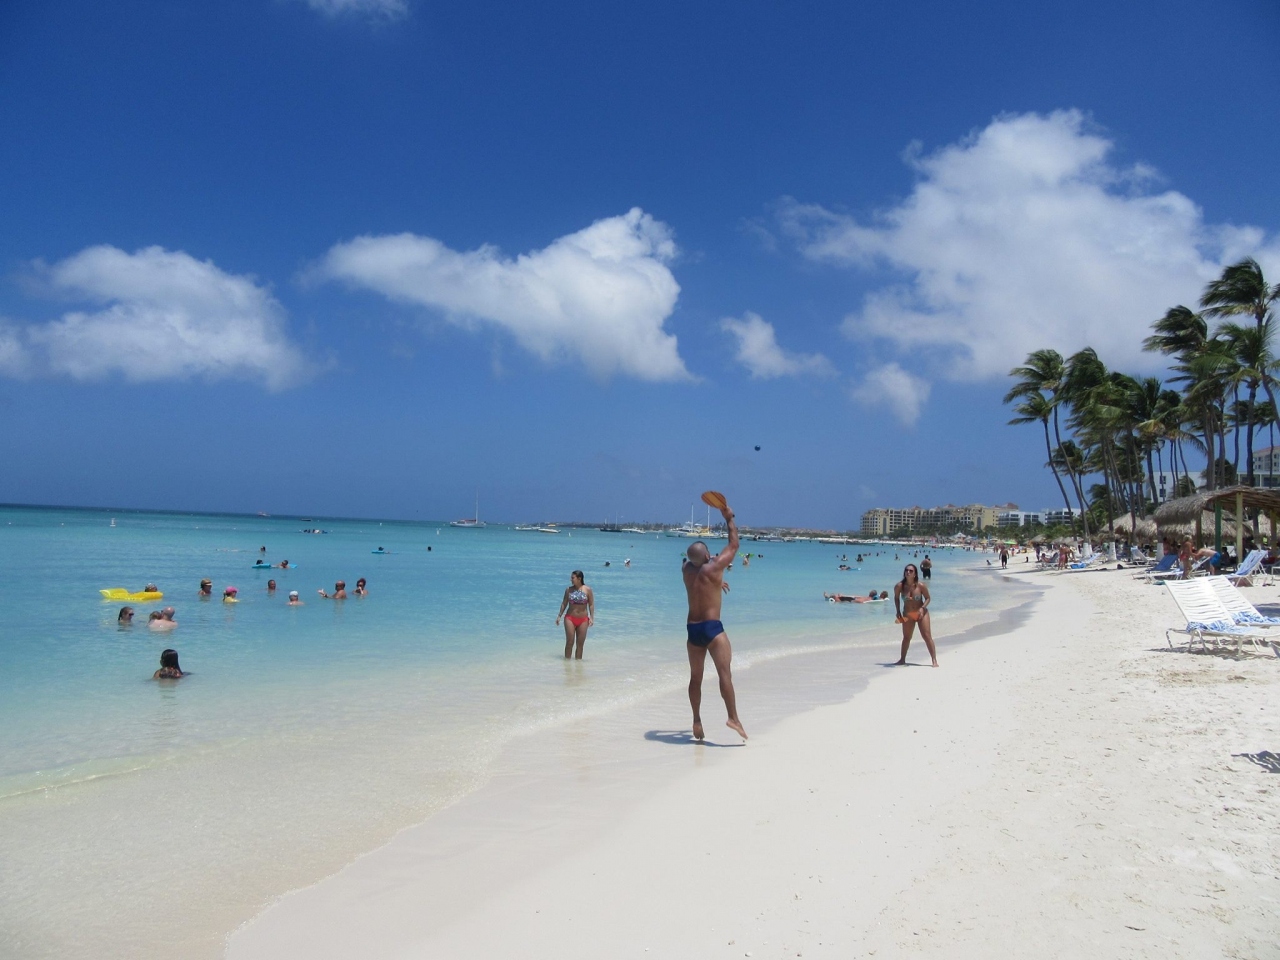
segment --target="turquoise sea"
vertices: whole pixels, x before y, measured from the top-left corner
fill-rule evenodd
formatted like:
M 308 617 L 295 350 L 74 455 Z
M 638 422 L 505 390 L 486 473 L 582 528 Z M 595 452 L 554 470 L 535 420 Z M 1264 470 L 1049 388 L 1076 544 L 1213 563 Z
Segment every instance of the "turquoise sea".
M 572 529 L 553 536 L 498 526 L 461 530 L 445 524 L 0 507 L 0 596 L 6 621 L 0 645 L 0 956 L 217 957 L 223 936 L 274 896 L 327 874 L 479 785 L 498 750 L 513 737 L 678 686 L 687 680 L 679 563 L 688 540 Z M 739 672 L 763 659 L 839 645 L 883 643 L 896 637 L 891 605 L 829 604 L 822 591 L 891 590 L 908 555 L 895 560 L 891 547 L 857 565 L 858 546 L 746 541 L 741 551 L 757 554 L 747 569 L 736 563 L 724 612 Z M 597 595 L 597 618 L 581 664 L 562 661 L 564 634 L 553 622 L 572 569 L 582 569 Z M 990 608 L 998 586 L 954 572 L 975 556 L 935 552 L 934 607 L 939 613 Z M 99 588 L 140 589 L 149 581 L 165 592 L 163 604 L 137 603 L 133 627 L 117 628 L 118 604 L 101 600 Z M 174 646 L 190 676 L 174 683 L 150 680 L 164 647 Z M 339 602 L 319 598 L 316 589 L 364 576 L 371 596 Z M 146 628 L 146 613 L 164 604 L 176 607 L 177 630 L 158 634 Z M 253 570 L 261 545 L 273 564 L 287 558 L 296 570 Z M 214 580 L 215 598 L 197 598 L 202 577 Z M 238 587 L 240 603 L 220 602 L 226 585 Z M 290 589 L 298 589 L 305 606 L 287 606 Z M 842 555 L 859 570 L 838 571 Z

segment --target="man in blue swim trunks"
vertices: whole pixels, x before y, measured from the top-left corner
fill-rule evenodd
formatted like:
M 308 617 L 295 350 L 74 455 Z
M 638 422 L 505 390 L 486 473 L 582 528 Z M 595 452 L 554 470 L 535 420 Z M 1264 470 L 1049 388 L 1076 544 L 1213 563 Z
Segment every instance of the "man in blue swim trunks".
M 687 646 L 691 675 L 688 691 L 693 713 L 693 736 L 701 741 L 705 736 L 700 714 L 701 690 L 706 654 L 710 654 L 718 674 L 720 690 L 728 712 L 727 725 L 745 740 L 747 735 L 738 717 L 730 667 L 731 645 L 720 619 L 723 592 L 729 592 L 723 577 L 738 551 L 739 539 L 733 511 L 726 505 L 721 511 L 727 525 L 729 535 L 728 546 L 713 558 L 706 544 L 698 540 L 688 548 L 682 571 L 689 602 L 687 622 Z

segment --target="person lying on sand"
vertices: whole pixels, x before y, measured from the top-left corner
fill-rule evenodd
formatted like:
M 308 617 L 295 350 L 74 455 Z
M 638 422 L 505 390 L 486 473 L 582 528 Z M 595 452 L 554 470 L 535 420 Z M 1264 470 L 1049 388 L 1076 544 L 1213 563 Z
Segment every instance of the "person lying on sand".
M 682 568 L 682 575 L 688 598 L 687 633 L 687 650 L 690 666 L 689 697 L 693 714 L 693 735 L 696 740 L 704 740 L 704 730 L 700 716 L 701 688 L 706 655 L 710 653 L 718 675 L 720 691 L 728 713 L 727 725 L 745 740 L 747 736 L 736 711 L 736 698 L 731 675 L 731 645 L 720 619 L 723 593 L 728 591 L 722 577 L 739 549 L 739 537 L 733 511 L 726 505 L 720 510 L 727 524 L 729 536 L 728 546 L 712 559 L 704 541 L 695 541 L 688 549 Z

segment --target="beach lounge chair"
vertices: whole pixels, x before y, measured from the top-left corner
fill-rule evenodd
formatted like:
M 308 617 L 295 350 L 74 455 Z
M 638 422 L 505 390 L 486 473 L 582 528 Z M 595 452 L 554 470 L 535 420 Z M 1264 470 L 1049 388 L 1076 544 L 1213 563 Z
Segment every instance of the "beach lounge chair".
M 1261 561 L 1266 554 L 1265 550 L 1252 550 L 1244 559 L 1233 573 L 1225 575 L 1235 586 L 1245 585 L 1249 586 L 1253 585 L 1251 577 L 1257 574 L 1261 568 Z
M 1076 562 L 1069 564 L 1065 570 L 1058 572 L 1080 572 L 1105 569 L 1105 566 L 1108 561 L 1106 554 L 1099 552 L 1095 552 L 1086 560 Z
M 1171 633 L 1178 632 L 1188 635 L 1187 649 L 1189 653 L 1197 640 L 1203 651 L 1207 652 L 1207 640 L 1215 643 L 1234 639 L 1238 655 L 1245 640 L 1268 646 L 1270 641 L 1263 628 L 1238 626 L 1205 577 L 1182 581 L 1166 581 L 1165 585 L 1185 619 L 1185 627 L 1171 627 L 1166 630 L 1166 639 L 1172 649 Z
M 1280 628 L 1280 618 L 1263 615 L 1225 576 L 1204 578 L 1203 582 L 1208 584 L 1237 626 L 1248 628 L 1258 628 L 1263 632 Z M 1280 645 L 1274 640 L 1267 640 L 1276 654 L 1280 658 Z
M 1149 580 L 1157 575 L 1173 572 L 1178 556 L 1174 553 L 1166 553 L 1154 566 L 1134 574 L 1134 578 L 1144 578 Z

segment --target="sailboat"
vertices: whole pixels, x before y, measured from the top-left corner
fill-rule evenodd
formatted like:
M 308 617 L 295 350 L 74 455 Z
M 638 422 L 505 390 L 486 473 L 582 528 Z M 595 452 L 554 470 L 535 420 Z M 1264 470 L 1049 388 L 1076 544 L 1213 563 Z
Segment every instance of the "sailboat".
M 453 521 L 449 524 L 453 527 L 470 529 L 483 528 L 488 525 L 479 519 L 478 510 L 478 491 L 476 497 L 476 510 L 474 519 L 469 518 L 465 518 Z

